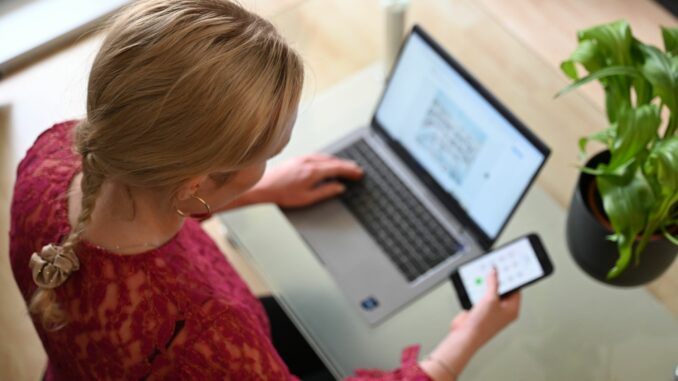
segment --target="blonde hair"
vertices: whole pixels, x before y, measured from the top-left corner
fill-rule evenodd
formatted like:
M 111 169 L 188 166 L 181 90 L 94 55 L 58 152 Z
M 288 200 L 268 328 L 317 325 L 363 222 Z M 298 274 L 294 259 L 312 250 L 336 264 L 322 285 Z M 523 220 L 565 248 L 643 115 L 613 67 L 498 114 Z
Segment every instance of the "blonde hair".
M 63 250 L 74 250 L 91 216 L 99 192 L 104 181 L 112 180 L 129 187 L 173 191 L 188 179 L 199 174 L 208 174 L 218 168 L 236 168 L 261 154 L 275 142 L 280 140 L 296 112 L 303 83 L 303 68 L 300 58 L 286 43 L 269 22 L 230 1 L 222 0 L 150 0 L 134 2 L 114 18 L 93 65 L 88 82 L 87 117 L 77 125 L 75 136 L 75 149 L 82 157 L 82 208 L 76 224 L 62 244 Z M 67 314 L 59 308 L 53 289 L 39 288 L 32 298 L 28 309 L 39 318 L 46 329 L 59 329 L 67 322 Z

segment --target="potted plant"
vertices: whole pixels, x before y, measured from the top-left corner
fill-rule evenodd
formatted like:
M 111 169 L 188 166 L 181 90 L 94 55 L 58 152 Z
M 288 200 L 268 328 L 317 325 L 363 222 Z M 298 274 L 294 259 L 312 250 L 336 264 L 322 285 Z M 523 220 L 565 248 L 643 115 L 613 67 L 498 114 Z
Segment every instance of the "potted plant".
M 592 158 L 581 167 L 581 175 L 573 196 L 567 223 L 567 241 L 571 253 L 580 267 L 595 278 L 610 284 L 628 286 L 643 284 L 654 279 L 670 266 L 676 256 L 678 241 L 675 236 L 678 224 L 678 81 L 678 28 L 661 27 L 665 51 L 635 39 L 627 22 L 617 21 L 577 32 L 579 44 L 568 60 L 562 62 L 561 69 L 574 82 L 560 92 L 558 96 L 596 79 L 604 88 L 609 127 L 579 140 L 579 148 L 582 159 L 589 141 L 601 142 L 607 149 Z M 581 78 L 578 71 L 581 66 L 587 74 Z

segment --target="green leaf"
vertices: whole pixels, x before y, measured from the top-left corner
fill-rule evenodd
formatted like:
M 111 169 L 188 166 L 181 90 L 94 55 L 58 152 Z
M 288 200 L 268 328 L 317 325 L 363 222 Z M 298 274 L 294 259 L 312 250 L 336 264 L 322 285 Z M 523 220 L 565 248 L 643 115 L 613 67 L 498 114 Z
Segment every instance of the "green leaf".
M 659 186 L 660 196 L 665 197 L 674 198 L 678 199 L 678 137 L 674 136 L 660 141 L 654 146 L 649 155 L 644 166 L 644 171 L 648 177 L 656 178 L 656 182 Z
M 598 169 L 605 175 L 613 176 L 618 178 L 618 182 L 624 183 L 630 181 L 630 179 L 638 168 L 639 160 L 633 159 L 619 165 L 612 167 L 606 164 L 599 164 Z
M 674 27 L 675 28 L 664 27 L 662 26 L 661 28 L 665 51 L 670 54 L 675 56 L 678 55 L 678 28 Z
M 588 167 L 582 166 L 583 167 L 579 167 L 579 169 L 581 172 L 595 176 L 603 175 L 607 173 L 602 169 L 596 168 L 596 169 Z
M 650 103 L 653 98 L 652 87 L 649 81 L 642 76 L 640 77 L 635 77 L 631 83 L 636 96 L 636 107 L 641 105 Z M 640 67 L 646 58 L 640 46 L 645 45 L 640 41 L 633 39 L 631 55 L 635 67 Z
M 628 164 L 630 160 L 635 160 L 641 152 L 647 150 L 648 145 L 658 137 L 657 131 L 661 123 L 658 106 L 652 104 L 648 104 L 637 108 L 623 108 L 619 111 L 619 115 L 617 121 L 617 128 L 615 140 L 610 148 L 611 156 L 608 166 L 610 172 L 614 172 L 618 167 Z
M 671 233 L 667 231 L 665 227 L 662 227 L 662 232 L 665 238 L 675 245 L 678 245 L 678 238 L 674 237 Z
M 595 42 L 600 53 L 606 59 L 606 66 L 619 65 L 632 65 L 631 54 L 631 48 L 633 39 L 630 27 L 626 21 L 621 20 L 612 23 L 600 25 L 578 32 L 579 41 L 591 40 Z
M 570 78 L 577 81 L 579 78 L 576 67 L 577 63 L 581 64 L 590 72 L 598 71 L 603 64 L 602 59 L 599 54 L 597 48 L 597 44 L 591 40 L 585 40 L 579 44 L 568 60 L 562 62 L 560 67 L 565 74 Z
M 620 110 L 631 106 L 630 94 L 629 90 L 630 86 L 627 84 L 620 83 L 622 78 L 610 77 L 608 83 L 604 88 L 605 90 L 605 99 L 607 116 L 610 123 L 614 123 L 617 121 Z
M 617 240 L 619 253 L 619 257 L 612 269 L 610 269 L 607 275 L 607 279 L 610 280 L 615 278 L 619 276 L 628 266 L 630 262 L 632 255 L 632 246 L 633 242 L 631 239 L 630 243 L 625 236 L 624 239 Z
M 627 181 L 624 177 L 605 175 L 596 178 L 605 211 L 615 231 L 619 234 L 628 235 L 625 233 L 634 232 L 634 236 L 644 228 L 648 213 L 655 201 L 655 197 L 649 185 L 641 171 L 634 171 L 634 175 Z
M 576 69 L 575 62 L 571 60 L 567 60 L 562 62 L 561 61 L 560 67 L 563 72 L 571 79 L 575 80 L 579 79 L 579 77 Z
M 640 71 L 632 66 L 612 66 L 600 70 L 576 81 L 557 93 L 555 97 L 559 97 L 574 89 L 594 80 L 596 80 L 607 77 L 616 76 L 625 76 L 642 78 Z
M 616 124 L 612 126 L 601 131 L 596 132 L 586 137 L 583 137 L 579 139 L 580 158 L 583 159 L 586 153 L 586 147 L 590 141 L 596 141 L 604 144 L 609 149 L 611 148 L 613 139 L 616 135 Z
M 643 45 L 638 47 L 643 53 L 645 60 L 641 68 L 643 76 L 651 83 L 653 90 L 653 94 L 660 97 L 663 103 L 669 108 L 672 113 L 678 113 L 678 60 L 673 59 L 653 46 Z
M 633 243 L 636 237 L 645 227 L 649 212 L 655 201 L 654 193 L 642 172 L 630 168 L 634 176 L 625 176 L 621 177 L 608 175 L 598 176 L 596 180 L 605 211 L 615 232 L 618 236 L 617 242 L 620 256 L 615 266 L 608 274 L 608 278 L 615 277 L 625 270 L 630 261 Z
M 597 55 L 601 58 L 600 70 L 589 71 L 591 75 L 606 70 L 602 68 L 619 66 L 634 67 L 633 51 L 635 47 L 635 42 L 629 24 L 622 20 L 589 28 L 578 33 L 580 43 L 584 41 L 591 41 L 595 43 Z M 602 76 L 598 78 L 603 86 L 606 96 L 606 108 L 608 119 L 613 124 L 617 119 L 617 113 L 620 107 L 631 105 L 631 91 L 632 79 L 624 76 L 616 75 L 614 76 Z
M 633 79 L 633 88 L 635 89 L 636 97 L 636 107 L 643 105 L 648 104 L 652 101 L 653 97 L 653 91 L 651 83 L 643 78 L 637 77 Z

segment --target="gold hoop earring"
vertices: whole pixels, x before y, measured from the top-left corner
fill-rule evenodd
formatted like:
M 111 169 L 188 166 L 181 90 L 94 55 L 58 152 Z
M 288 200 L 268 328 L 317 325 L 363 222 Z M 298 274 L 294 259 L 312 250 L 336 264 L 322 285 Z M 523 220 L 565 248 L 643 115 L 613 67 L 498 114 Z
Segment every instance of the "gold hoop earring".
M 206 213 L 192 214 L 188 214 L 182 211 L 175 206 L 176 213 L 183 217 L 187 217 L 202 220 L 206 219 L 212 216 L 212 211 L 210 206 L 205 200 L 198 196 L 194 194 L 195 195 L 191 195 L 191 198 L 195 199 L 202 203 L 205 209 L 206 209 Z

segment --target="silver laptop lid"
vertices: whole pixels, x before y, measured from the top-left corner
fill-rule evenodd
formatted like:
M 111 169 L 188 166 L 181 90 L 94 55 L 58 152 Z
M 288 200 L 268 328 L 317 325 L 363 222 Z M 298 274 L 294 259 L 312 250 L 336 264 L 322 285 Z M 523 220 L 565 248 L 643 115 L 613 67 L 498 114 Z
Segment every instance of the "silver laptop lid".
M 405 42 L 371 124 L 425 183 L 430 186 L 443 203 L 475 233 L 483 247 L 491 247 L 543 165 L 550 150 L 419 27 L 415 26 Z

